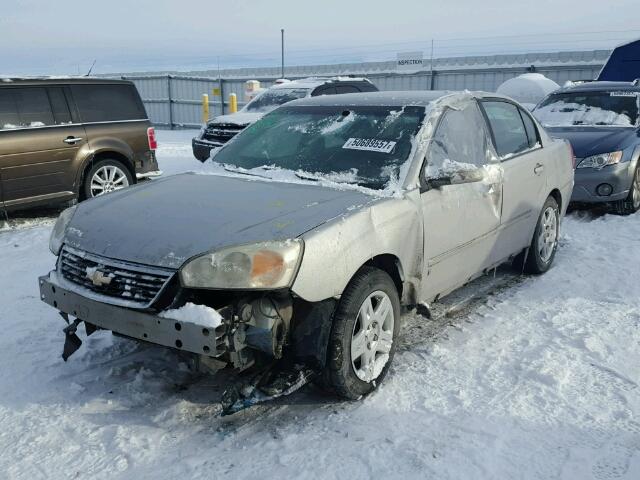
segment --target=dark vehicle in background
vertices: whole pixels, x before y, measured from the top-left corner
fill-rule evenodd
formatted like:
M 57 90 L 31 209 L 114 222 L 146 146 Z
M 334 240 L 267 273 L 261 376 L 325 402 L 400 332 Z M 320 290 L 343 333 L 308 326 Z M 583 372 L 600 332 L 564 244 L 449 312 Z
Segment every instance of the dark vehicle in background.
M 261 117 L 283 104 L 296 99 L 315 96 L 378 91 L 377 87 L 366 78 L 342 77 L 322 78 L 312 77 L 275 85 L 261 93 L 237 113 L 219 116 L 208 122 L 202 129 L 199 135 L 192 140 L 193 155 L 199 160 L 205 162 L 209 157 L 212 149 L 220 147 L 249 125 L 260 119 Z
M 570 140 L 576 159 L 575 185 L 571 199 L 572 203 L 609 203 L 618 214 L 630 214 L 640 210 L 640 168 L 638 161 L 640 154 L 640 130 L 639 126 L 640 82 L 591 82 L 573 85 L 560 89 L 546 97 L 532 112 L 552 136 Z
M 149 122 L 144 106 L 133 83 L 127 81 L 84 78 L 0 79 L 0 207 L 9 210 L 90 198 L 131 185 L 139 178 L 160 175 L 154 151 L 156 147 L 155 133 Z

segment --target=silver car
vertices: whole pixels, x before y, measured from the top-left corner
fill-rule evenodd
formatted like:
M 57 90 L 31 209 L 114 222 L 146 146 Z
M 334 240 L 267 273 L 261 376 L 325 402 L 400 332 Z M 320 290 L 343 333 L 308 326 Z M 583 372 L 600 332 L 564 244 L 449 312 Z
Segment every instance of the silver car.
M 58 258 L 56 269 L 40 279 L 41 298 L 61 312 L 67 321 L 64 359 L 80 346 L 77 328 L 84 321 L 87 335 L 98 329 L 189 352 L 214 369 L 226 366 L 259 372 L 251 400 L 245 390 L 235 390 L 228 403 L 230 412 L 266 397 L 287 393 L 312 377 L 342 397 L 354 399 L 373 391 L 389 370 L 400 328 L 401 309 L 419 306 L 423 312 L 437 299 L 504 262 L 514 261 L 519 269 L 536 274 L 549 270 L 557 249 L 560 224 L 573 188 L 572 157 L 566 141 L 551 139 L 526 110 L 508 98 L 485 93 L 387 92 L 307 98 L 280 107 L 243 131 L 217 153 L 210 165 L 210 174 L 182 174 L 116 192 L 83 203 L 62 213 L 53 231 L 50 246 Z

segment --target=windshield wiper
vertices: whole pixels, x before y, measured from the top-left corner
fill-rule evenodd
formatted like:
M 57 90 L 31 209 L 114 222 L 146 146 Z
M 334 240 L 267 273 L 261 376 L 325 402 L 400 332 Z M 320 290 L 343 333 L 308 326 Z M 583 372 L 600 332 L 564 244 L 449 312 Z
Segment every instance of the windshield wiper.
M 236 173 L 249 176 L 253 176 L 256 177 L 269 179 L 271 177 L 250 172 L 247 171 L 243 169 L 233 168 L 227 166 L 223 166 L 224 170 L 232 173 Z
M 305 180 L 315 181 L 317 182 L 323 180 L 319 177 L 310 175 L 302 174 L 298 172 L 294 172 L 294 175 L 298 178 Z

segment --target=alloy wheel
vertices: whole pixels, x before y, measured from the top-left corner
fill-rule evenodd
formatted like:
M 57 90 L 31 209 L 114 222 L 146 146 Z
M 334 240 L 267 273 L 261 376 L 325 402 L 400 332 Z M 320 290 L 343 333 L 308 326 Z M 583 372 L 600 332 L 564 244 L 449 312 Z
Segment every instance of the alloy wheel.
M 556 247 L 558 234 L 558 221 L 556 209 L 549 205 L 544 211 L 540 221 L 540 231 L 537 244 L 538 251 L 540 255 L 540 259 L 545 263 L 549 262 Z
M 124 188 L 130 185 L 125 173 L 122 169 L 114 165 L 104 165 L 96 171 L 91 179 L 90 189 L 92 198 L 100 195 Z
M 351 339 L 351 360 L 353 369 L 359 379 L 366 382 L 370 382 L 376 379 L 382 372 L 389 359 L 389 354 L 392 345 L 395 320 L 393 306 L 389 296 L 384 292 L 379 290 L 372 293 L 365 299 L 358 312 Z
M 634 211 L 640 209 L 640 168 L 637 168 L 634 176 L 634 180 L 632 186 L 632 199 Z

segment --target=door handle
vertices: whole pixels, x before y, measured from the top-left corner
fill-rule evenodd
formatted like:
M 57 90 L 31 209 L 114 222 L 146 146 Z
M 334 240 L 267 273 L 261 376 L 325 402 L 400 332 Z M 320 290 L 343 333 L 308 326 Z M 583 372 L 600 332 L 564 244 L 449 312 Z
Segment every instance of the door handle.
M 544 165 L 538 162 L 534 168 L 534 173 L 538 175 L 544 170 Z
M 63 140 L 63 142 L 68 144 L 70 145 L 74 145 L 78 142 L 82 140 L 82 138 L 80 137 L 76 137 L 70 136 Z

